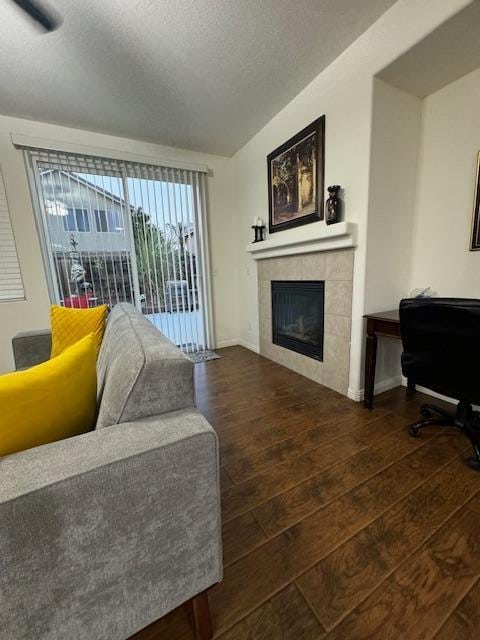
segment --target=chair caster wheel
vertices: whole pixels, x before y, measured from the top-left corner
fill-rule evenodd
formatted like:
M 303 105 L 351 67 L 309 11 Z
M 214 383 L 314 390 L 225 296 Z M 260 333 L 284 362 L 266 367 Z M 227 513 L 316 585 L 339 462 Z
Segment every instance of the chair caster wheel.
M 474 470 L 480 471 L 480 459 L 479 459 L 475 457 L 468 457 L 467 462 L 468 466 Z
M 419 436 L 418 435 L 418 428 L 417 430 L 416 426 L 412 426 L 409 428 L 409 432 L 410 436 L 415 437 Z
M 431 411 L 426 407 L 421 407 L 420 412 L 422 416 L 422 417 L 427 418 L 431 417 Z

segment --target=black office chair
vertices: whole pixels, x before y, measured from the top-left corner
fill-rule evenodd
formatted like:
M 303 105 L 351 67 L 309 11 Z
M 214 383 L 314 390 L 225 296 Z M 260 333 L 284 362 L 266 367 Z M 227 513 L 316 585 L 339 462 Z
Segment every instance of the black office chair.
M 426 404 L 421 407 L 421 414 L 423 419 L 410 427 L 410 435 L 416 436 L 421 428 L 428 425 L 455 426 L 465 434 L 472 444 L 474 455 L 468 459 L 469 466 L 476 470 L 480 470 L 480 450 L 477 437 L 480 433 L 480 413 L 472 409 L 472 404 L 480 405 L 480 300 L 447 298 L 417 298 L 401 300 L 400 305 L 400 326 L 403 345 L 402 364 L 402 373 L 414 383 L 459 401 L 455 412 L 450 412 L 433 404 Z

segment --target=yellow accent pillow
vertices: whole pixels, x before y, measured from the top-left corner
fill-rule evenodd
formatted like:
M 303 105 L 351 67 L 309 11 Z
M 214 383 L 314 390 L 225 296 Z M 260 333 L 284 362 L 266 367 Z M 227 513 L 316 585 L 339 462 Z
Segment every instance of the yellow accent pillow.
M 26 370 L 0 375 L 0 456 L 70 437 L 91 430 L 94 425 L 96 410 L 96 359 L 95 340 L 92 333 L 84 338 L 57 357 Z
M 93 333 L 94 335 L 97 358 L 99 352 L 105 328 L 105 324 L 108 312 L 108 305 L 103 305 L 89 309 L 78 309 L 52 305 L 51 310 L 52 348 L 51 354 L 51 358 L 56 357 L 68 347 L 74 344 L 88 334 Z

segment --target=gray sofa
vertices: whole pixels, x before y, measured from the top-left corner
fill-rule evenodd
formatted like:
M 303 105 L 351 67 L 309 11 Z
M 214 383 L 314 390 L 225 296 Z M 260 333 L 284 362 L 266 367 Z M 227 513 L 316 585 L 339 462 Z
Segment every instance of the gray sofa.
M 215 432 L 194 406 L 193 363 L 131 305 L 119 303 L 110 314 L 98 361 L 98 418 L 95 431 L 0 458 L 0 640 L 124 640 L 188 600 L 192 599 L 198 639 L 211 637 L 206 590 L 222 578 L 217 438 Z M 18 335 L 12 342 L 17 368 L 30 366 L 49 357 L 49 332 Z

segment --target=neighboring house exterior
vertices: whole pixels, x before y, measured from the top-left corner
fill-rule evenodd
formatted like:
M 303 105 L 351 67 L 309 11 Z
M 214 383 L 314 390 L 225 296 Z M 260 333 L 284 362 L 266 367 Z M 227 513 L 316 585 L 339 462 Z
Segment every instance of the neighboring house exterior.
M 120 301 L 133 299 L 130 249 L 123 219 L 124 203 L 123 199 L 73 173 L 54 169 L 41 172 L 41 179 L 51 243 L 61 301 L 67 306 L 90 306 L 103 303 L 111 304 Z M 82 267 L 85 272 L 81 278 Z
M 102 251 L 106 243 L 113 252 L 128 250 L 127 240 L 124 227 L 122 213 L 124 200 L 72 173 L 56 170 L 43 171 L 41 177 L 52 243 L 58 251 L 69 251 L 71 234 L 75 234 L 81 252 L 91 252 Z
M 131 241 L 125 219 L 126 206 L 122 197 L 93 183 L 77 173 L 56 169 L 47 169 L 40 174 L 49 235 L 61 305 L 72 307 L 89 307 L 104 303 L 112 305 L 122 301 L 134 302 L 133 270 L 130 247 L 135 245 L 139 299 L 145 313 L 197 307 L 197 288 L 194 225 L 186 223 L 178 239 L 162 245 L 162 253 L 149 235 L 150 216 L 145 213 L 145 222 L 133 223 Z M 127 213 L 133 217 L 141 211 L 129 204 Z M 112 189 L 120 189 L 117 182 L 112 180 Z M 110 179 L 106 176 L 105 185 L 110 187 Z M 160 268 L 163 263 L 165 282 Z M 177 238 L 174 233 L 166 236 Z

